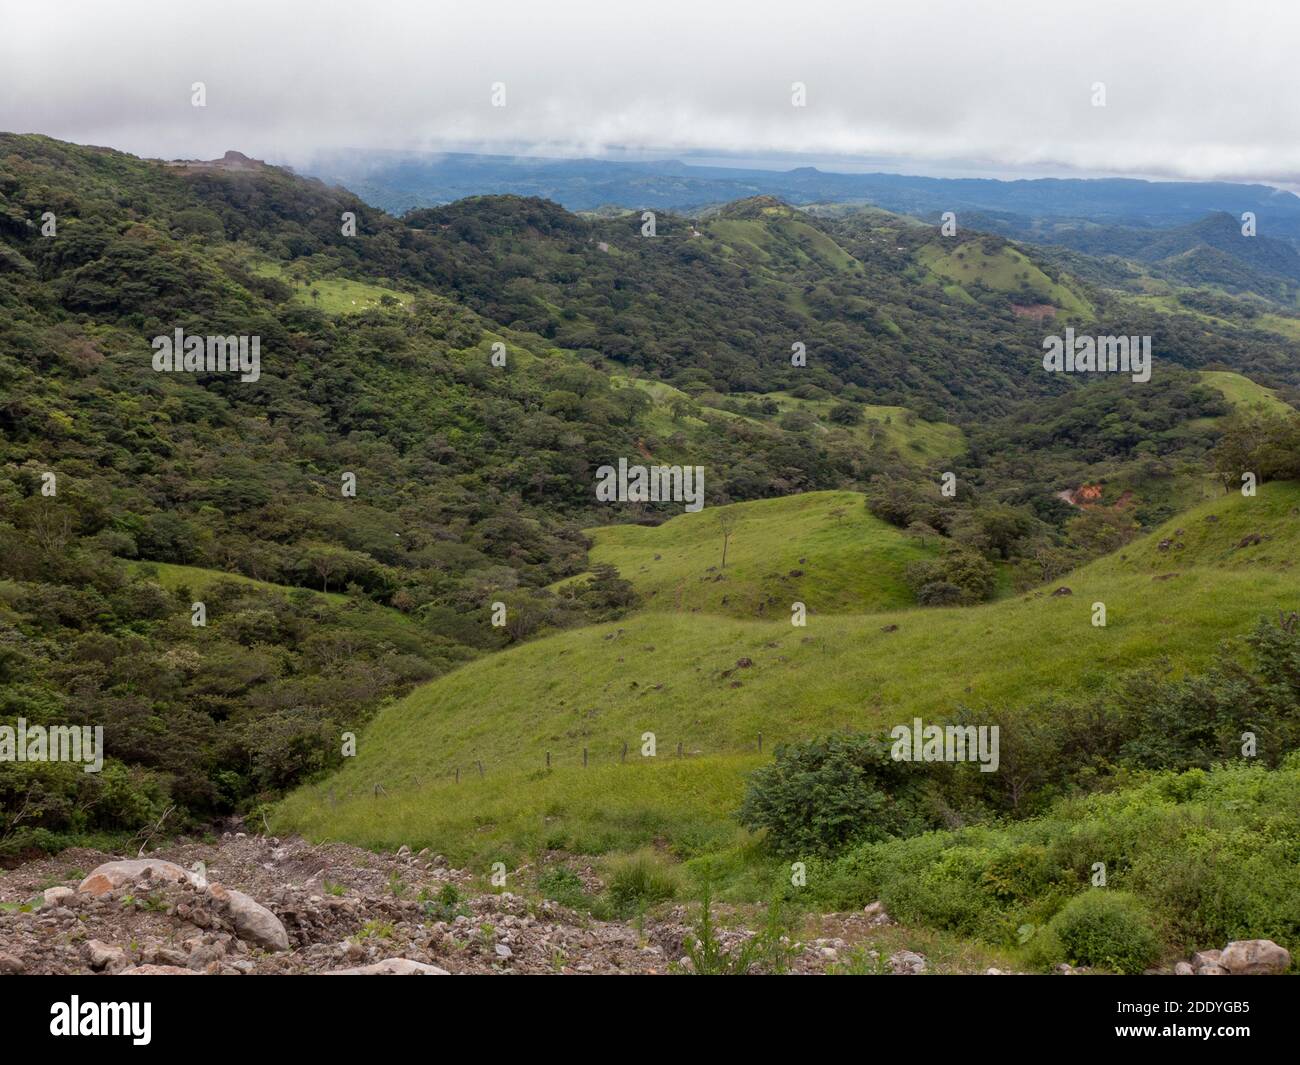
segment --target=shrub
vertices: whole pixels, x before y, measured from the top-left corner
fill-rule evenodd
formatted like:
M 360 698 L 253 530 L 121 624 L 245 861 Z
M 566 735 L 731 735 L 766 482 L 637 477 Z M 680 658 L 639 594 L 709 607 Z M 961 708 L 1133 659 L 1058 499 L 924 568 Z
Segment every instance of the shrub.
M 951 605 L 955 603 L 967 604 L 983 601 L 991 597 L 996 587 L 996 572 L 991 562 L 973 551 L 949 548 L 939 559 L 912 562 L 906 567 L 905 578 L 923 605 Z
M 1072 898 L 1048 926 L 1073 964 L 1104 967 L 1128 974 L 1141 973 L 1158 959 L 1161 952 L 1160 939 L 1152 928 L 1149 913 L 1139 900 L 1128 893 L 1103 889 L 1092 889 Z
M 916 765 L 891 759 L 889 742 L 863 734 L 838 734 L 819 740 L 777 747 L 773 763 L 751 773 L 738 818 L 750 830 L 767 829 L 769 845 L 785 854 L 828 854 L 849 844 L 912 834 L 932 826 Z
M 786 971 L 794 951 L 788 942 L 779 899 L 775 899 L 769 904 L 764 928 L 730 948 L 724 948 L 716 932 L 712 909 L 712 887 L 706 880 L 702 886 L 700 915 L 692 933 L 685 937 L 683 946 L 691 962 L 690 968 L 673 970 L 694 975 L 747 975 L 757 973 L 780 974 Z
M 543 896 L 571 909 L 581 909 L 589 906 L 591 899 L 587 896 L 583 883 L 576 873 L 564 866 L 555 866 L 539 875 L 537 885 Z
M 642 850 L 616 860 L 612 865 L 608 888 L 609 901 L 616 913 L 623 915 L 640 912 L 657 903 L 674 898 L 680 885 L 680 874 L 677 868 L 650 850 Z

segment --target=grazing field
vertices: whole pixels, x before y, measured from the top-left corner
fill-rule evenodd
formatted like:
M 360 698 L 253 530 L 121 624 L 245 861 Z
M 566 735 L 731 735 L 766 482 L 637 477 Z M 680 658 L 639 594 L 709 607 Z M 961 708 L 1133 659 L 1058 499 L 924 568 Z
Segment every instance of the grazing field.
M 569 631 L 467 664 L 385 709 L 361 738 L 357 757 L 328 782 L 299 789 L 278 808 L 278 827 L 373 846 L 428 845 L 460 860 L 503 861 L 546 845 L 605 852 L 659 841 L 691 855 L 741 839 L 732 819 L 747 772 L 761 762 L 756 746 L 809 737 L 837 728 L 866 729 L 950 713 L 960 705 L 1020 708 L 1045 697 L 1097 690 L 1123 671 L 1167 659 L 1176 674 L 1201 669 L 1222 640 L 1248 630 L 1259 616 L 1295 608 L 1300 537 L 1300 485 L 1268 484 L 1251 500 L 1235 495 L 1200 505 L 1115 555 L 1094 562 L 1046 588 L 1011 599 L 968 608 L 898 610 L 869 616 L 812 615 L 803 629 L 786 620 L 746 621 L 705 613 L 680 615 L 650 610 L 617 623 Z M 639 754 L 646 731 L 658 739 L 654 761 Z M 1108 607 L 1106 628 L 1090 624 L 1096 601 Z
M 649 610 L 728 615 L 741 618 L 789 619 L 792 602 L 803 602 L 812 613 L 867 613 L 909 605 L 913 599 L 903 577 L 908 562 L 933 557 L 936 549 L 868 514 L 860 493 L 818 492 L 707 509 L 698 513 L 680 515 L 657 527 L 621 525 L 590 529 L 592 563 L 611 563 L 634 585 Z M 723 522 L 730 527 L 723 568 Z

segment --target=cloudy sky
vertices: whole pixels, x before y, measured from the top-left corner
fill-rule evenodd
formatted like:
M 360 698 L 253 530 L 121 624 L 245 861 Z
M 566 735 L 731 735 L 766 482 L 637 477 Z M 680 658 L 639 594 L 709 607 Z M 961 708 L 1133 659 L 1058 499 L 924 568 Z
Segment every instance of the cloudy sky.
M 793 0 L 660 0 L 632 5 L 615 0 L 348 0 L 167 0 L 4 0 L 0 52 L 0 129 L 110 146 L 147 156 L 209 158 L 232 148 L 276 162 L 302 162 L 317 150 L 353 147 L 534 152 L 555 155 L 703 150 L 811 153 L 828 169 L 837 155 L 912 160 L 921 172 L 1072 173 L 1235 179 L 1300 187 L 1300 5 L 1294 0 Z M 191 106 L 192 83 L 205 83 L 207 107 Z M 806 107 L 791 106 L 793 82 L 806 84 Z M 505 107 L 492 106 L 492 85 L 505 84 Z M 1105 85 L 1105 107 L 1092 105 L 1097 82 Z

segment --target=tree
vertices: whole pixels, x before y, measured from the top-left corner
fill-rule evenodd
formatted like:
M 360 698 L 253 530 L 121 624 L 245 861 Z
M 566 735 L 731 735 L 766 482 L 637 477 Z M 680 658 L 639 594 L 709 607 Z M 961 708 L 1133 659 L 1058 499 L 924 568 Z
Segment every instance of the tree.
M 1033 530 L 1035 522 L 1032 516 L 1023 509 L 999 503 L 985 503 L 975 508 L 971 516 L 971 520 L 981 540 L 1003 560 L 1008 559 L 1013 547 Z
M 721 565 L 720 569 L 725 569 L 728 544 L 736 526 L 736 516 L 730 511 L 725 509 L 718 512 L 717 517 L 717 522 L 723 537 L 723 547 Z
M 830 409 L 828 416 L 829 420 L 837 425 L 851 426 L 860 423 L 863 417 L 862 410 L 857 404 L 849 403 L 838 403 Z
M 329 578 L 348 572 L 349 560 L 347 553 L 323 543 L 313 543 L 308 545 L 306 553 L 298 565 L 313 572 L 322 581 L 322 592 L 328 592 Z

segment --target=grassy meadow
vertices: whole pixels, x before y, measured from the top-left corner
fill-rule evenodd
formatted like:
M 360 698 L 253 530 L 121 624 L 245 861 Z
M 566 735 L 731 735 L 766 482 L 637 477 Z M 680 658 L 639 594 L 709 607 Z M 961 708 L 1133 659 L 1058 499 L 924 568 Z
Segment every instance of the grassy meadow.
M 1180 674 L 1202 667 L 1222 640 L 1246 632 L 1260 615 L 1295 607 L 1300 485 L 1268 484 L 1253 499 L 1230 495 L 1198 506 L 1124 549 L 1035 592 L 975 607 L 835 614 L 812 603 L 805 628 L 782 618 L 748 622 L 712 613 L 643 612 L 617 623 L 568 631 L 464 665 L 384 709 L 360 739 L 357 757 L 328 781 L 301 788 L 281 804 L 274 819 L 277 829 L 378 847 L 430 846 L 461 862 L 511 861 L 544 846 L 598 853 L 656 843 L 692 856 L 742 841 L 733 819 L 746 773 L 762 763 L 773 745 L 842 728 L 867 729 L 951 713 L 958 705 L 1020 708 L 1045 696 L 1097 691 L 1117 674 L 1167 658 Z M 655 758 L 641 757 L 642 736 L 651 731 L 657 739 Z M 1092 625 L 1093 603 L 1106 603 L 1106 627 Z M 1239 547 L 1244 537 L 1258 533 L 1261 542 Z

